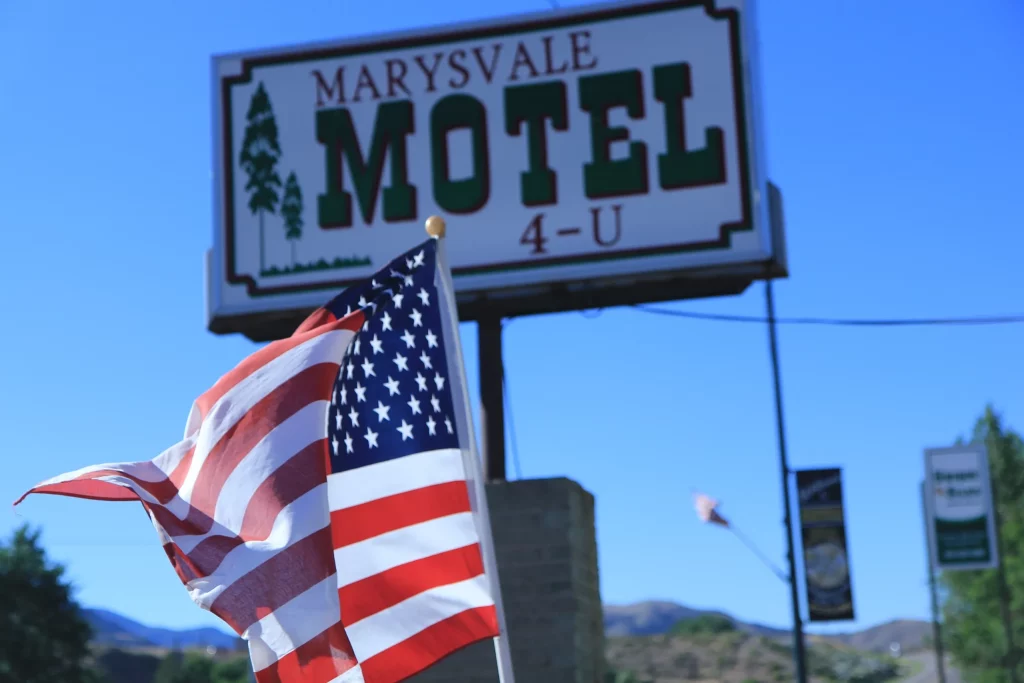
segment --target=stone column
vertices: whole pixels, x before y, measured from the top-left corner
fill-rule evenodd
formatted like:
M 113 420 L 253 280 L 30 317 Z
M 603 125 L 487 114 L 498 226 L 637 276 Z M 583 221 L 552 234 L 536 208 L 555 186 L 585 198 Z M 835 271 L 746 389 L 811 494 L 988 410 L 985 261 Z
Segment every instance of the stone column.
M 604 634 L 599 582 L 593 496 L 573 480 L 559 478 L 495 482 L 486 487 L 514 668 L 517 683 L 604 683 Z M 471 645 L 410 680 L 416 683 L 494 683 L 498 680 L 492 641 Z

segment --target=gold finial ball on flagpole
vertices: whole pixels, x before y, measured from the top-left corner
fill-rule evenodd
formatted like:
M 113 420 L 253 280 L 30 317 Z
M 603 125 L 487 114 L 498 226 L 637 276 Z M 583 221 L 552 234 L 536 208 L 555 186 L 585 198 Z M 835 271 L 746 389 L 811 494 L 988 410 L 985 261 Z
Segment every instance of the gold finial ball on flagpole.
M 445 237 L 446 231 L 446 224 L 443 218 L 435 215 L 428 218 L 425 223 L 425 228 L 428 235 L 434 238 L 441 238 Z

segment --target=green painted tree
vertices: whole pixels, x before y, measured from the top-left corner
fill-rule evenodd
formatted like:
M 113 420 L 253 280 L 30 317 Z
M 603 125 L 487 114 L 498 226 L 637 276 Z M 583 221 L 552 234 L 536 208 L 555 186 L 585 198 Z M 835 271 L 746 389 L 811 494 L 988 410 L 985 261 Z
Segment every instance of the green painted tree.
M 259 251 L 261 272 L 265 270 L 264 218 L 266 213 L 275 214 L 279 199 L 278 190 L 281 186 L 281 180 L 276 170 L 277 163 L 281 155 L 278 137 L 278 130 L 269 97 L 261 81 L 251 99 L 239 161 L 248 178 L 245 188 L 249 195 L 248 205 L 252 213 L 258 216 L 260 237 Z
M 30 531 L 26 525 L 16 530 L 8 543 L 0 545 L 0 664 L 0 681 L 19 681 L 27 683 L 91 683 L 100 679 L 86 664 L 89 651 L 90 628 L 73 598 L 73 588 L 64 577 L 64 567 L 49 561 L 39 543 L 39 531 Z
M 304 223 L 302 217 L 304 207 L 302 193 L 295 173 L 291 172 L 286 179 L 283 198 L 281 204 L 281 214 L 284 220 L 286 235 L 291 247 L 291 260 L 293 267 L 296 261 L 295 248 L 297 240 L 301 238 Z
M 1010 594 L 1009 604 L 1014 627 L 1015 651 L 1008 654 L 1002 615 L 1003 602 L 997 570 L 944 572 L 940 578 L 943 596 L 944 641 L 966 680 L 978 683 L 1003 683 L 1009 680 L 1008 669 L 1014 661 L 1020 680 L 1024 680 L 1024 667 L 1021 660 L 1022 645 L 1024 641 L 1024 442 L 1019 434 L 1005 428 L 998 414 L 989 406 L 975 425 L 971 441 L 986 443 L 993 484 L 993 490 L 1002 536 L 1001 561 L 1004 567 Z

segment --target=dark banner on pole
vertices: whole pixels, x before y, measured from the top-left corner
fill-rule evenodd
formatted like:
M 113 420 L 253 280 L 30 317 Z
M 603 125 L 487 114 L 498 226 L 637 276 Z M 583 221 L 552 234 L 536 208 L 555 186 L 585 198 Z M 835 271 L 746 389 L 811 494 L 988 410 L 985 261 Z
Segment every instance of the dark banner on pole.
M 841 476 L 841 469 L 798 470 L 796 474 L 804 563 L 805 587 L 810 621 L 838 621 L 854 619 L 851 578 L 847 552 Z

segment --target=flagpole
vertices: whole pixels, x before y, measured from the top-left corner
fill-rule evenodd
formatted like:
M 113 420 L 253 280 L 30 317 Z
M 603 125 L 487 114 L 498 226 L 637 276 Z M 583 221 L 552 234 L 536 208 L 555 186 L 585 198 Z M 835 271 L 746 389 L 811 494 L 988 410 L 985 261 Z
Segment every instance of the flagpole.
M 770 274 L 765 282 L 766 307 L 768 322 L 769 342 L 775 401 L 778 447 L 782 480 L 785 534 L 787 543 L 787 554 L 793 626 L 793 646 L 796 679 L 797 683 L 807 683 L 805 643 L 798 591 L 794 536 L 790 495 L 790 476 L 785 435 L 784 414 L 781 389 L 780 369 L 772 281 Z
M 514 683 L 514 678 L 501 592 L 484 479 L 476 440 L 472 410 L 467 389 L 468 384 L 458 326 L 457 307 L 450 271 L 446 257 L 444 239 L 446 232 L 445 220 L 437 216 L 432 216 L 427 219 L 425 226 L 427 234 L 437 241 L 437 276 L 440 281 L 440 292 L 445 301 L 443 307 L 439 301 L 440 312 L 447 327 L 443 335 L 449 356 L 449 371 L 457 373 L 459 392 L 462 398 L 462 415 L 468 442 L 462 449 L 464 465 L 468 475 L 472 480 L 472 491 L 476 502 L 474 511 L 485 571 L 491 590 L 496 612 L 500 634 L 494 641 L 495 652 L 500 683 Z M 451 389 L 455 391 L 455 382 Z

